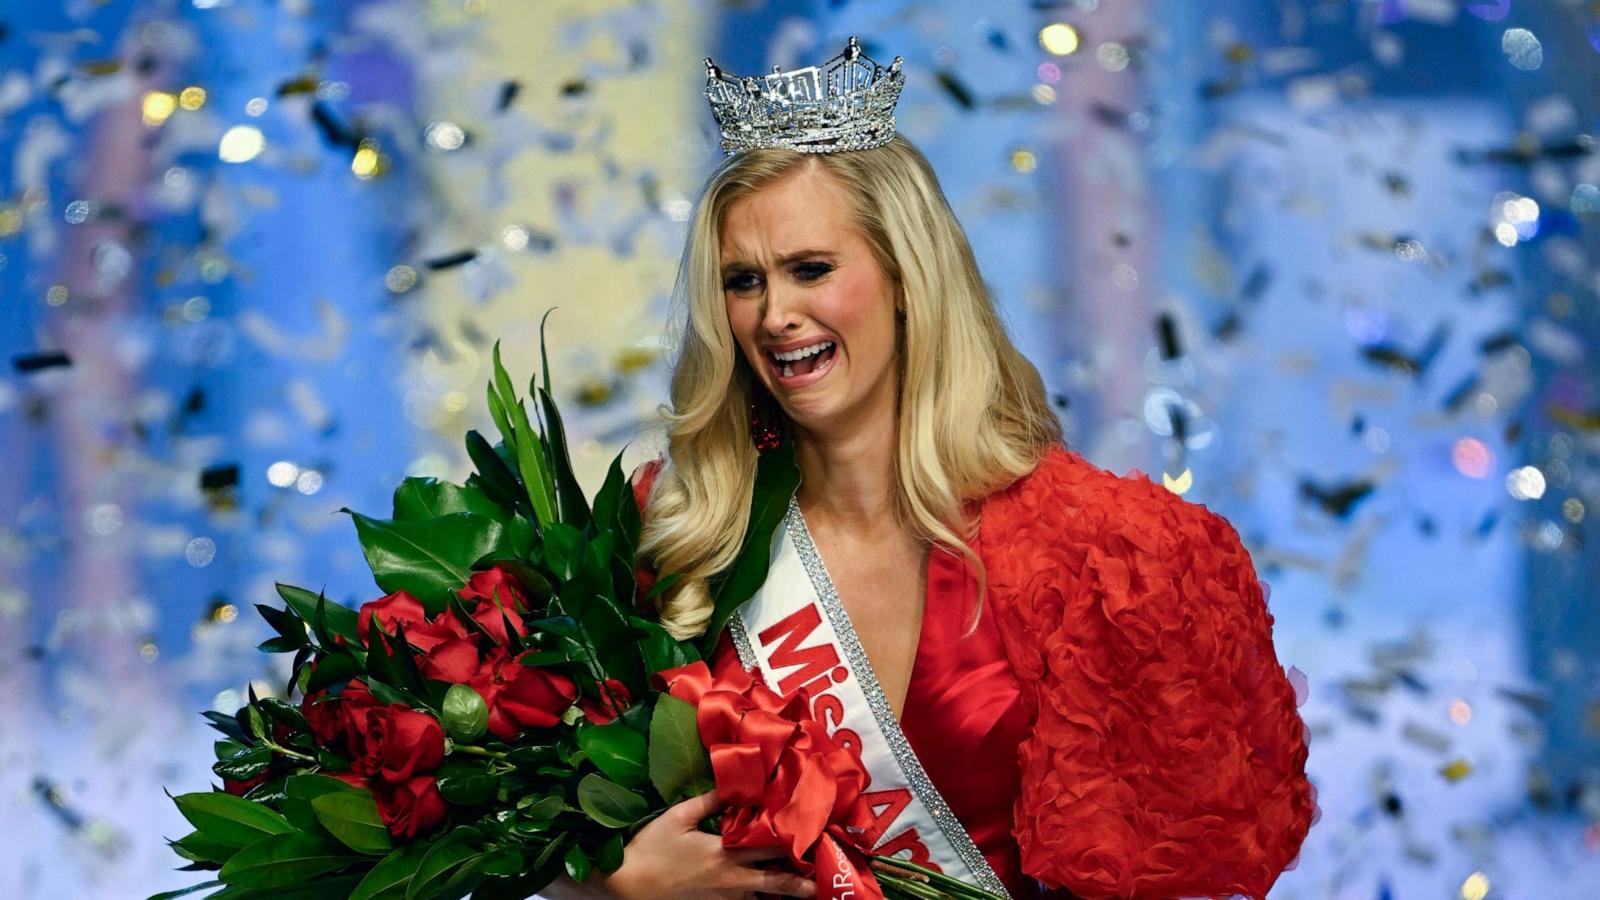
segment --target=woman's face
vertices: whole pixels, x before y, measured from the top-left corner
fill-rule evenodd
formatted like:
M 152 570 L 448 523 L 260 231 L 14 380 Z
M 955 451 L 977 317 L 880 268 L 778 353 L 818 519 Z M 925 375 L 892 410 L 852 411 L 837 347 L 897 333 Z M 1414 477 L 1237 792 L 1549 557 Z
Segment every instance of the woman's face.
M 798 429 L 813 434 L 840 434 L 882 416 L 893 417 L 896 392 L 896 286 L 880 266 L 868 242 L 855 223 L 846 190 L 823 166 L 810 162 L 729 206 L 720 229 L 720 262 L 728 320 L 746 360 Z

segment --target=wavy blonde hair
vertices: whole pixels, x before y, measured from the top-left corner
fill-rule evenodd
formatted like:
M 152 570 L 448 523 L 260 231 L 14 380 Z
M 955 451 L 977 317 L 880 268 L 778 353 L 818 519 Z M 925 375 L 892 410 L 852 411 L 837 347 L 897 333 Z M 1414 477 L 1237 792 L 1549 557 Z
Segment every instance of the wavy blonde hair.
M 826 154 L 805 154 L 785 149 L 752 149 L 729 158 L 708 179 L 692 219 L 676 281 L 671 322 L 678 351 L 671 381 L 671 407 L 662 406 L 668 429 L 667 459 L 652 484 L 638 553 L 659 572 L 680 572 L 681 578 L 659 601 L 662 624 L 680 640 L 703 633 L 713 608 L 707 580 L 735 560 L 747 529 L 757 458 L 750 434 L 749 409 L 755 377 L 730 331 L 720 272 L 720 228 L 731 205 L 803 166 L 819 166 L 839 181 L 853 200 L 855 220 L 883 269 L 902 291 L 905 314 L 898 343 L 899 391 L 896 464 L 896 513 L 921 539 L 955 550 L 974 567 L 983 597 L 984 568 L 969 544 L 977 523 L 968 519 L 963 504 L 1007 485 L 1032 470 L 1048 447 L 1063 440 L 1038 372 L 1011 343 L 983 283 L 967 239 L 923 154 L 899 135 L 876 149 Z

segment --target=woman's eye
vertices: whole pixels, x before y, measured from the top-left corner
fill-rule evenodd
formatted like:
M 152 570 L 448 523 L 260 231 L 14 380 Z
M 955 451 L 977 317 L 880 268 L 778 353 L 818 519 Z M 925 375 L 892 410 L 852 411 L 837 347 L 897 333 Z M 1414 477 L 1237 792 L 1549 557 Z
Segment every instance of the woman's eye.
M 759 279 L 752 273 L 745 272 L 732 275 L 724 280 L 724 289 L 738 293 L 744 293 L 755 289 L 759 284 Z
M 794 268 L 795 276 L 802 281 L 812 281 L 822 277 L 832 271 L 832 266 L 822 263 L 801 263 Z

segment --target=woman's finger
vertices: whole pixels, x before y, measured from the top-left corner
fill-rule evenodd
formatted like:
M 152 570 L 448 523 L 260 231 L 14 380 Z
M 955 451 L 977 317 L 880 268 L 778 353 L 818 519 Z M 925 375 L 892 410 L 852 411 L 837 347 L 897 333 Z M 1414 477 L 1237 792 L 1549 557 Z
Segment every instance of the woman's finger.
M 739 869 L 738 887 L 756 892 L 789 897 L 810 898 L 816 895 L 816 883 L 802 876 L 788 872 L 751 868 Z
M 731 863 L 741 866 L 748 866 L 752 863 L 769 861 L 786 857 L 787 853 L 784 848 L 745 848 L 727 849 L 726 854 L 728 859 Z

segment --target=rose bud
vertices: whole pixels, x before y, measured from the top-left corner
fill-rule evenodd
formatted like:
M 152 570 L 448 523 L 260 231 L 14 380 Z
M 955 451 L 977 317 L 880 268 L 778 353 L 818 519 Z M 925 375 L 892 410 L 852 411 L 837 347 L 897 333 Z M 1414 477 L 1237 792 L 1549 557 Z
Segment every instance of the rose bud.
M 223 786 L 226 793 L 241 797 L 249 791 L 267 780 L 267 772 L 263 771 L 256 776 L 246 780 L 240 781 L 223 778 Z
M 609 723 L 632 705 L 632 697 L 625 685 L 616 679 L 607 678 L 601 688 L 600 695 L 596 700 L 586 697 L 579 698 L 579 707 L 590 721 L 597 725 L 603 725 Z
M 419 775 L 398 783 L 375 781 L 371 786 L 380 816 L 393 836 L 407 841 L 435 828 L 446 819 L 448 808 L 433 775 Z
M 457 593 L 471 610 L 481 603 L 493 608 L 497 591 L 500 604 L 509 611 L 518 613 L 530 611 L 532 607 L 524 588 L 509 571 L 498 565 L 487 570 L 474 572 L 464 586 Z
M 396 624 L 403 624 L 409 636 L 414 627 L 426 624 L 427 616 L 423 606 L 412 594 L 402 590 L 364 604 L 359 609 L 357 626 L 358 634 L 364 645 L 368 642 L 373 617 L 377 616 L 383 630 L 390 635 L 395 634 Z

